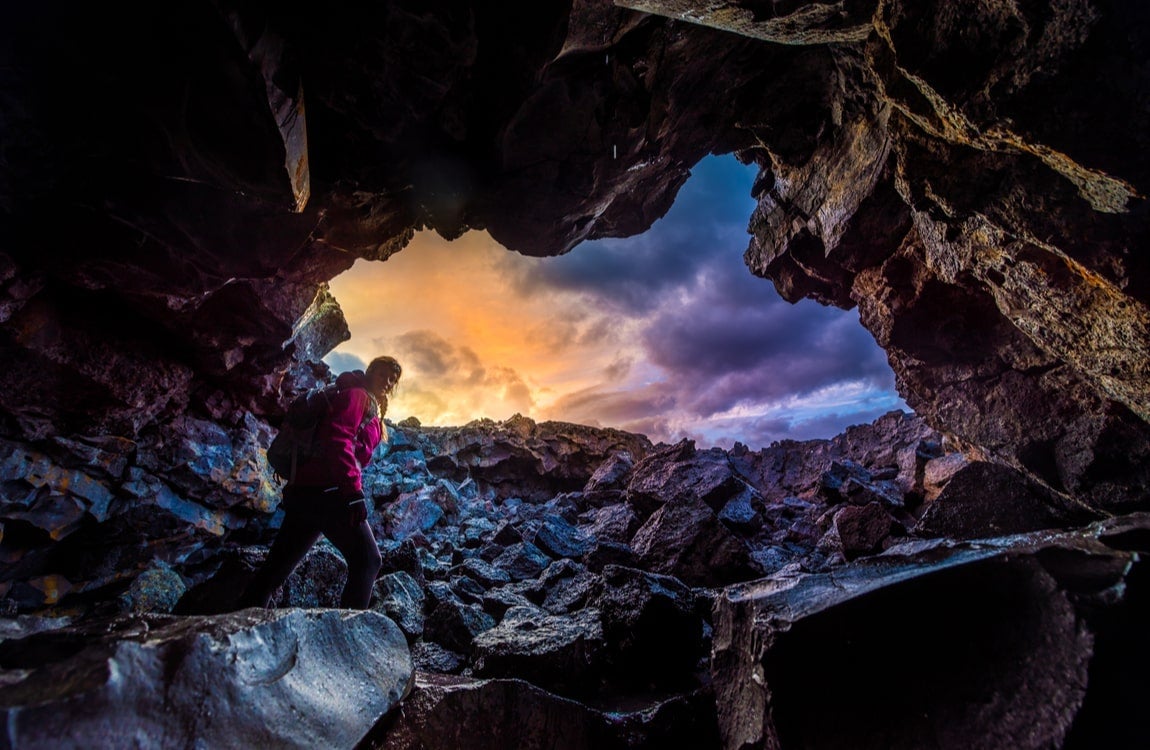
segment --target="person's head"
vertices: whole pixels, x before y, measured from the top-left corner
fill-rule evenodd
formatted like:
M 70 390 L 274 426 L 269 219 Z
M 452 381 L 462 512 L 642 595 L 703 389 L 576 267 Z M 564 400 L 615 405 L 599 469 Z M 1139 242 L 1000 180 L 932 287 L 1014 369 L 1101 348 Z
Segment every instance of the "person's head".
M 381 401 L 385 401 L 395 388 L 402 374 L 402 368 L 396 359 L 388 356 L 382 356 L 373 360 L 367 367 L 365 373 L 368 390 Z

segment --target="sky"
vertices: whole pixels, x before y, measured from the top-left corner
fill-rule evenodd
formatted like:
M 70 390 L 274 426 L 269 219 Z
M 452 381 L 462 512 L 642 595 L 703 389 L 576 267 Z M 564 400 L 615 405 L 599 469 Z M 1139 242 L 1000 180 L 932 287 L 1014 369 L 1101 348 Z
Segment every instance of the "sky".
M 770 281 L 753 276 L 743 263 L 755 170 L 730 157 L 708 157 L 696 166 L 667 215 L 640 236 L 584 242 L 562 257 L 532 258 L 502 248 L 485 233 L 473 231 L 450 243 L 432 232 L 419 233 L 405 249 L 383 262 L 360 261 L 330 283 L 351 329 L 351 338 L 324 358 L 335 372 L 359 368 L 381 353 L 397 357 L 405 371 L 387 412 L 392 421 L 415 415 L 424 425 L 460 425 L 483 416 L 499 421 L 519 413 L 539 421 L 556 420 L 635 431 L 658 443 L 693 438 L 698 447 L 731 447 L 738 440 L 754 450 L 781 439 L 829 438 L 850 425 L 869 422 L 891 409 L 909 410 L 897 394 L 886 356 L 858 321 L 857 312 L 824 307 L 808 299 L 793 305 L 781 299 Z

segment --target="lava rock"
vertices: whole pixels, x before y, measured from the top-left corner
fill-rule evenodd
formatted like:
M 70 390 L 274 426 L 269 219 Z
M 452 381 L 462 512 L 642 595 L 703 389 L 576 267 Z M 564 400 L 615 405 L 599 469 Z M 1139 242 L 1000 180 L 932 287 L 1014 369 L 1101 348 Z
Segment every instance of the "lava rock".
M 725 452 L 718 449 L 697 451 L 692 440 L 684 440 L 675 445 L 661 447 L 650 453 L 636 465 L 627 487 L 627 499 L 641 515 L 647 516 L 666 503 L 676 501 L 704 503 L 716 511 L 722 508 L 726 501 L 743 490 L 745 483 L 735 472 Z
M 518 581 L 536 578 L 552 561 L 550 557 L 536 546 L 528 542 L 522 542 L 510 546 L 498 557 L 493 561 L 495 566 L 504 570 L 514 581 Z
M 623 543 L 628 542 L 641 525 L 640 519 L 628 503 L 615 503 L 588 512 L 583 519 L 586 525 L 582 526 L 584 536 L 592 541 L 593 546 L 596 542 L 609 541 Z
M 426 597 L 416 580 L 406 572 L 398 571 L 383 576 L 376 581 L 373 588 L 373 600 L 371 608 L 390 618 L 410 640 L 421 637 L 424 627 L 424 606 Z
M 1091 681 L 1086 678 L 1105 630 L 1091 632 L 1085 610 L 1119 605 L 1131 555 L 1098 542 L 1099 530 L 1056 534 L 1047 532 L 969 543 L 911 542 L 822 574 L 793 572 L 724 589 L 715 605 L 712 667 L 723 745 L 732 747 L 809 745 L 815 747 L 916 747 L 937 745 L 939 737 L 953 737 L 956 746 L 1041 748 L 1062 745 L 1090 697 Z M 891 659 L 895 652 L 915 654 L 917 658 Z M 841 720 L 825 721 L 829 710 Z
M 456 599 L 447 599 L 440 602 L 427 617 L 424 627 L 424 638 L 456 652 L 465 654 L 470 653 L 475 637 L 496 625 L 496 621 L 480 607 L 474 604 L 466 604 Z
M 882 542 L 892 533 L 893 520 L 881 502 L 874 501 L 864 506 L 848 505 L 837 511 L 833 518 L 834 529 L 841 544 L 842 551 L 847 560 L 852 560 L 859 556 L 873 553 L 878 551 Z
M 564 558 L 576 560 L 582 557 L 587 548 L 587 541 L 579 531 L 569 522 L 558 516 L 548 515 L 542 519 L 542 523 L 532 538 L 532 542 L 545 553 L 555 559 Z
M 583 609 L 572 615 L 540 614 L 539 609 L 513 607 L 507 611 L 499 625 L 477 636 L 474 641 L 475 655 L 474 672 L 476 676 L 500 677 L 512 675 L 557 692 L 582 692 L 595 684 L 603 655 L 603 633 L 598 611 L 592 608 Z
M 629 544 L 607 540 L 594 540 L 583 559 L 584 563 L 590 571 L 599 572 L 605 567 L 612 564 L 627 566 L 633 566 L 636 562 L 637 558 L 636 554 Z
M 751 557 L 747 545 L 728 530 L 709 507 L 701 503 L 673 502 L 665 505 L 652 515 L 631 541 L 631 545 L 637 555 L 639 567 L 655 572 L 673 576 L 691 585 L 704 586 L 720 586 L 756 577 L 762 573 Z
M 171 613 L 187 591 L 187 587 L 180 575 L 165 563 L 158 563 L 140 574 L 132 583 L 128 591 L 122 597 L 126 611 L 138 614 L 156 613 L 161 614 Z
M 620 683 L 649 685 L 669 681 L 682 683 L 690 678 L 707 647 L 703 638 L 704 622 L 696 607 L 696 597 L 689 587 L 676 578 L 609 564 L 603 571 L 601 586 L 590 602 L 600 611 L 612 679 Z
M 88 633 L 79 628 L 66 628 L 0 644 L 0 665 L 21 671 L 19 679 L 6 679 L 0 690 L 0 705 L 6 720 L 8 740 L 13 747 L 118 747 L 145 746 L 353 747 L 381 715 L 393 709 L 408 692 L 413 674 L 410 653 L 401 632 L 390 620 L 374 612 L 251 610 L 228 615 L 184 618 L 165 617 L 120 619 Z
M 924 508 L 922 517 L 914 530 L 916 534 L 927 537 L 945 537 L 965 539 L 1025 532 L 1073 525 L 1084 521 L 1082 511 L 1064 509 L 1042 488 L 1035 485 L 1015 469 L 987 462 L 972 462 L 957 471 L 937 498 Z

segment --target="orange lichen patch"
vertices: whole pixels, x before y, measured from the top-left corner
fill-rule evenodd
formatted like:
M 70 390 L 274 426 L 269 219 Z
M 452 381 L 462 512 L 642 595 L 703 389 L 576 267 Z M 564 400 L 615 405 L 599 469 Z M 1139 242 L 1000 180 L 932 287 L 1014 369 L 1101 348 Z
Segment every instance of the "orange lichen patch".
M 37 590 L 43 593 L 45 597 L 44 604 L 49 605 L 55 604 L 74 587 L 65 577 L 58 575 L 49 575 L 41 577 L 30 579 L 27 583 Z

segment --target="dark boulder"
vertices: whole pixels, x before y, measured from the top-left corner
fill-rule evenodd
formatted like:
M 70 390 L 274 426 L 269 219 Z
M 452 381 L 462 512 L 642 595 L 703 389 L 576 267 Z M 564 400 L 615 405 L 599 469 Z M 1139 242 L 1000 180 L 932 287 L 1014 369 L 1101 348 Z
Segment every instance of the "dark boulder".
M 587 540 L 579 530 L 564 518 L 554 515 L 546 515 L 542 520 L 540 525 L 531 540 L 538 548 L 551 557 L 556 559 L 565 558 L 575 560 L 580 559 L 587 549 Z
M 1105 544 L 1107 528 L 1099 527 L 1059 535 L 1046 532 L 967 543 L 909 542 L 827 573 L 807 574 L 796 572 L 727 588 L 716 602 L 712 668 L 724 746 L 733 747 L 875 748 L 906 747 L 1044 748 L 1065 746 L 1072 726 L 1081 725 L 1081 737 L 1122 735 L 1127 731 L 1098 725 L 1097 712 L 1085 708 L 1112 699 L 1114 683 L 1091 698 L 1093 665 L 1100 653 L 1130 649 L 1129 634 L 1105 624 L 1116 611 L 1124 622 L 1133 613 L 1123 602 L 1128 583 L 1141 580 L 1135 554 Z M 1129 544 L 1146 545 L 1145 518 L 1120 534 Z M 1140 718 L 1125 716 L 1126 728 L 1137 726 Z M 1140 660 L 1146 649 L 1128 651 Z
M 592 541 L 592 545 L 598 541 L 628 542 L 641 525 L 640 519 L 628 503 L 614 503 L 588 512 L 584 515 L 582 528 L 585 536 Z
M 879 551 L 881 543 L 889 537 L 894 526 L 894 520 L 886 510 L 881 502 L 873 501 L 864 506 L 847 505 L 836 512 L 833 518 L 833 527 L 841 544 L 842 551 L 847 560 Z
M 623 749 L 623 745 L 613 744 L 603 716 L 597 711 L 573 700 L 557 696 L 527 682 L 516 679 L 479 680 L 433 674 L 417 673 L 415 688 L 403 705 L 402 713 L 379 722 L 363 745 L 364 750 L 506 750 L 510 748 L 546 748 L 552 750 Z
M 591 572 L 600 572 L 607 565 L 635 566 L 637 558 L 636 554 L 629 544 L 607 540 L 594 540 L 584 557 L 583 562 Z
M 761 513 L 763 506 L 763 500 L 757 492 L 747 484 L 742 491 L 727 501 L 722 507 L 718 514 L 719 520 L 731 530 L 744 535 L 752 534 L 763 526 L 763 517 Z
M 309 608 L 322 607 L 339 608 L 342 593 L 347 577 L 347 565 L 342 556 L 331 543 L 322 538 L 309 552 L 288 578 L 278 592 L 273 594 L 272 602 L 275 606 Z
M 1017 470 L 997 464 L 979 461 L 966 464 L 951 477 L 940 494 L 926 506 L 914 532 L 920 536 L 965 539 L 1027 532 L 1047 528 L 1067 527 L 1085 522 L 1090 515 L 1079 508 L 1071 509 L 1058 500 L 1047 490 L 1030 481 Z
M 627 484 L 626 498 L 642 516 L 648 516 L 664 504 L 674 501 L 702 502 L 717 512 L 732 497 L 742 491 L 745 485 L 733 468 L 725 452 L 718 449 L 699 451 L 691 440 L 684 440 L 674 445 L 658 447 L 636 465 Z
M 577 694 L 588 690 L 596 684 L 603 661 L 603 631 L 598 611 L 592 608 L 583 609 L 571 615 L 551 615 L 534 608 L 515 608 L 508 609 L 499 625 L 478 635 L 474 642 L 474 675 L 484 677 L 518 677 L 560 694 Z
M 639 567 L 655 572 L 673 576 L 691 585 L 702 586 L 720 586 L 756 577 L 762 572 L 752 559 L 747 544 L 732 534 L 707 505 L 696 502 L 672 502 L 666 504 L 653 514 L 634 536 L 630 544 L 637 556 Z
M 470 653 L 475 637 L 496 625 L 496 621 L 479 606 L 462 602 L 454 598 L 442 600 L 428 615 L 424 625 L 424 638 L 453 651 L 464 654 Z
M 451 569 L 449 574 L 469 577 L 486 589 L 498 586 L 511 581 L 511 577 L 506 571 L 495 565 L 480 558 L 471 558 L 465 560 Z
M 682 684 L 690 680 L 706 650 L 703 617 L 699 614 L 695 593 L 677 578 L 609 564 L 603 571 L 601 585 L 590 602 L 600 613 L 612 681 L 626 685 L 648 687 L 665 683 Z
M 506 571 L 513 581 L 517 581 L 535 578 L 552 562 L 551 558 L 537 547 L 529 542 L 521 542 L 510 546 L 493 561 L 494 565 Z
M 382 576 L 374 583 L 372 609 L 385 615 L 395 622 L 409 640 L 420 637 L 423 633 L 425 616 L 424 610 L 425 596 L 417 581 L 406 572 L 399 571 Z

